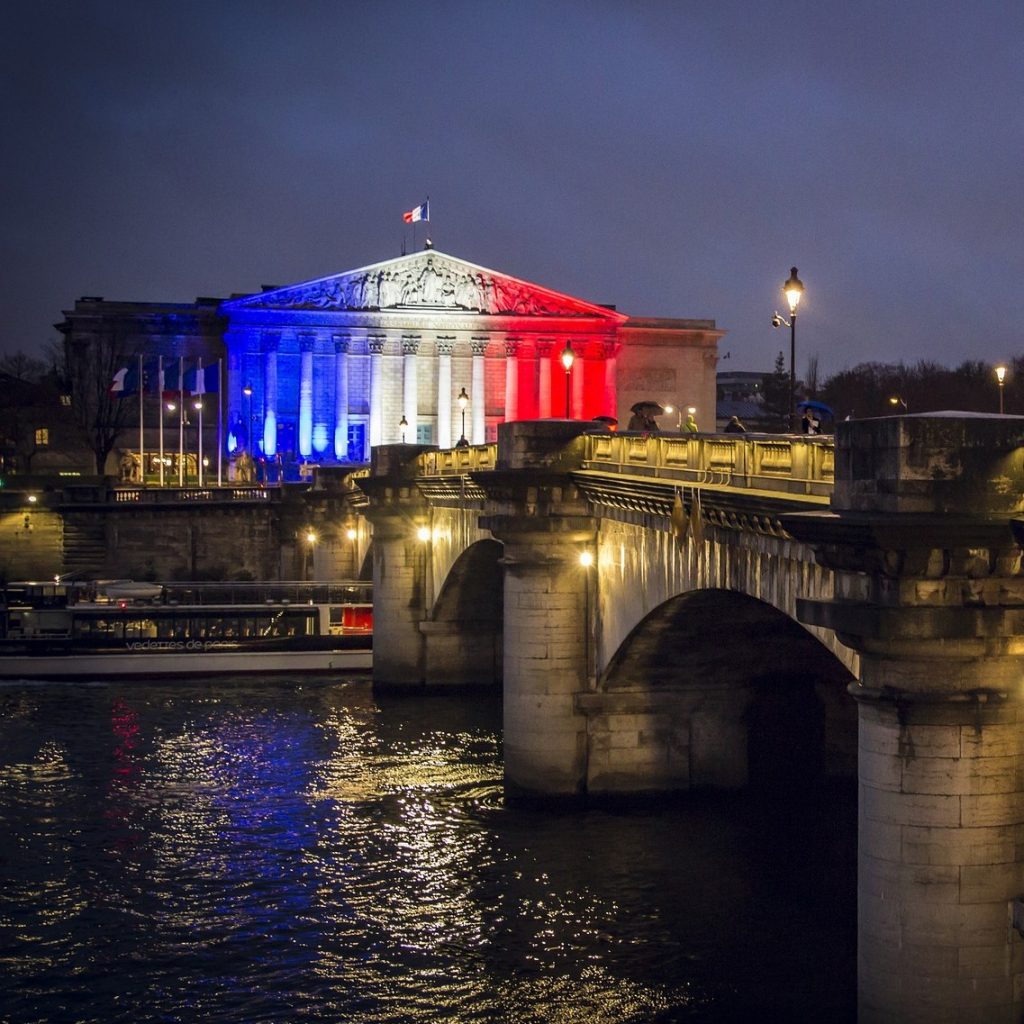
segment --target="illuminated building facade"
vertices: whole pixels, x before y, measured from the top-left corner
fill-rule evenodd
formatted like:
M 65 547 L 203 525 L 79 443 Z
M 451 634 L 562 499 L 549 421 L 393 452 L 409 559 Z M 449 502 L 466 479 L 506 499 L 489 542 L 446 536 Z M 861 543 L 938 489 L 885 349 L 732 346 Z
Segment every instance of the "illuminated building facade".
M 289 462 L 363 462 L 373 445 L 403 442 L 455 446 L 463 435 L 463 412 L 457 397 L 465 391 L 465 437 L 471 445 L 493 440 L 498 422 L 547 417 L 615 417 L 624 428 L 633 402 L 651 399 L 683 409 L 695 405 L 702 428 L 713 431 L 717 342 L 722 334 L 710 320 L 640 319 L 490 270 L 428 247 L 418 252 L 332 276 L 228 299 L 211 309 L 212 300 L 198 300 L 191 319 L 166 307 L 81 300 L 61 328 L 70 340 L 103 330 L 104 313 L 133 314 L 130 335 L 143 355 L 202 357 L 204 364 L 224 358 L 224 443 L 227 456 L 242 452 Z M 573 358 L 568 371 L 562 361 L 567 347 Z

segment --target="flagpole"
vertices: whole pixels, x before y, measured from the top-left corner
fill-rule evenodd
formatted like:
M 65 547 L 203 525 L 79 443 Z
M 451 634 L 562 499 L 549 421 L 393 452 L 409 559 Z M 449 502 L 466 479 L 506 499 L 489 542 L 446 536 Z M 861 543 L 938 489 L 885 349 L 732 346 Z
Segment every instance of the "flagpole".
M 145 461 L 144 438 L 144 407 L 145 385 L 143 365 L 143 356 L 140 351 L 138 358 L 139 427 L 140 484 L 145 485 Z
M 185 464 L 184 455 L 184 395 L 183 372 L 183 357 L 179 356 L 178 376 L 179 380 L 179 448 L 178 452 L 179 460 L 178 465 L 179 487 L 184 487 L 184 468 Z
M 221 366 L 222 360 L 218 358 L 217 365 L 217 390 L 218 412 L 217 449 L 217 478 L 218 486 L 222 486 L 222 461 L 223 439 L 223 409 L 222 384 Z
M 163 372 L 162 355 L 158 355 L 158 362 L 157 387 L 158 399 L 159 421 L 159 481 L 160 487 L 165 487 L 164 450 L 164 424 L 162 395 L 163 391 Z
M 196 385 L 199 389 L 198 416 L 197 474 L 199 488 L 204 485 L 203 463 L 203 397 L 204 391 L 202 390 L 203 370 L 201 356 L 197 361 L 196 378 Z M 197 393 L 193 391 L 193 396 Z

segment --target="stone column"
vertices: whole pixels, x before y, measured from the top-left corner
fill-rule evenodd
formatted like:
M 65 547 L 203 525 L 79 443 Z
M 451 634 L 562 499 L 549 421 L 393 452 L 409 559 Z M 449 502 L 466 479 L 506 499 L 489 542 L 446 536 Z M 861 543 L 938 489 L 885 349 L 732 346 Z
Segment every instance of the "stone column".
M 451 359 L 455 337 L 438 337 L 436 342 L 438 358 L 437 375 L 437 445 L 443 449 L 452 447 L 452 382 Z
M 478 445 L 486 443 L 486 427 L 485 356 L 489 339 L 485 337 L 474 337 L 471 341 L 472 363 L 471 403 L 472 431 L 471 444 Z
M 607 341 L 604 345 L 604 389 L 603 411 L 605 415 L 615 417 L 617 413 L 617 357 L 618 345 L 613 341 Z
M 383 444 L 383 375 L 382 356 L 386 339 L 384 334 L 368 336 L 368 347 L 370 354 L 370 389 L 369 440 L 371 447 Z
M 277 455 L 278 362 L 278 351 L 280 340 L 280 334 L 276 332 L 264 332 L 262 339 L 262 348 L 264 355 L 264 403 L 263 450 L 265 455 L 272 456 Z
M 511 422 L 518 419 L 518 375 L 519 371 L 518 360 L 519 340 L 514 338 L 508 338 L 505 343 L 505 403 L 504 418 L 505 422 Z
M 309 458 L 312 452 L 313 408 L 313 353 L 316 337 L 311 333 L 301 333 L 298 339 L 300 355 L 298 438 L 299 454 L 304 458 Z
M 333 338 L 335 355 L 335 395 L 334 418 L 334 452 L 336 460 L 343 461 L 348 460 L 348 362 L 347 357 L 350 341 L 349 334 L 335 334 Z
M 579 796 L 585 789 L 587 771 L 587 722 L 576 701 L 588 689 L 588 571 L 579 560 L 584 549 L 593 552 L 597 523 L 568 474 L 551 473 L 550 460 L 584 429 L 584 424 L 568 424 L 563 421 L 528 421 L 499 425 L 499 463 L 492 482 L 488 474 L 473 474 L 489 496 L 480 523 L 504 544 L 504 616 L 503 663 L 505 783 L 510 792 L 561 797 Z
M 986 419 L 948 416 L 891 418 L 837 423 L 836 482 L 832 512 L 782 517 L 787 530 L 813 547 L 819 562 L 836 570 L 834 601 L 798 601 L 802 622 L 831 629 L 861 656 L 861 677 L 850 689 L 859 704 L 858 984 L 860 1022 L 1017 1021 L 1024 1019 L 1024 942 L 1011 925 L 1015 899 L 1024 894 L 1024 710 L 1022 695 L 1024 596 L 1020 547 L 1010 524 L 1024 490 L 1019 417 Z
M 359 480 L 359 487 L 370 499 L 364 513 L 373 525 L 374 642 L 373 675 L 374 685 L 387 688 L 423 686 L 425 666 L 425 640 L 419 625 L 428 618 L 433 598 L 430 592 L 430 541 L 419 539 L 418 529 L 430 525 L 430 508 L 415 484 L 416 457 L 425 447 L 412 445 L 386 445 L 374 447 L 370 476 Z
M 409 443 L 417 444 L 418 402 L 418 377 L 417 354 L 421 338 L 417 335 L 403 335 L 402 340 L 403 364 L 403 414 L 408 423 L 405 440 Z
M 228 330 L 223 336 L 226 350 L 226 384 L 227 398 L 226 421 L 228 432 L 232 431 L 245 422 L 245 415 L 243 389 L 244 385 L 242 368 L 243 362 L 243 347 L 246 335 Z M 248 428 L 244 431 L 240 431 L 235 434 L 236 449 L 249 445 Z M 177 370 L 177 360 L 164 356 L 163 368 L 166 375 L 169 369 Z M 158 406 L 163 414 L 161 397 Z
M 571 391 L 572 395 L 572 419 L 580 419 L 584 416 L 585 374 L 586 367 L 585 350 L 585 345 L 582 341 L 573 346 L 576 353 L 576 357 L 572 369 Z
M 537 343 L 538 373 L 538 418 L 550 418 L 552 414 L 551 373 L 552 364 L 551 359 L 554 343 L 552 339 L 540 339 Z

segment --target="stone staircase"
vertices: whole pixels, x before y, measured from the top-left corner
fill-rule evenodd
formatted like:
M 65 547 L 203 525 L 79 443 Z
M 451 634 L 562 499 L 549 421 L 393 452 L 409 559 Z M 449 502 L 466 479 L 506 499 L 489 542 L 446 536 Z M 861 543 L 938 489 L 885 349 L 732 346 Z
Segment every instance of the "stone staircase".
M 65 512 L 64 516 L 62 565 L 64 573 L 75 572 L 103 572 L 107 559 L 107 546 L 105 525 L 101 515 L 94 513 L 81 513 Z

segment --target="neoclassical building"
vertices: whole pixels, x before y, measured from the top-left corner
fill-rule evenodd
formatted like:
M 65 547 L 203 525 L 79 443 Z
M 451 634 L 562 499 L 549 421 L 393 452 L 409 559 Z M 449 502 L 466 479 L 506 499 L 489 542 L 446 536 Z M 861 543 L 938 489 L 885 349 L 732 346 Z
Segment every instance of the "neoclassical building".
M 702 428 L 713 431 L 718 330 L 712 320 L 641 319 L 493 271 L 429 247 L 421 251 L 335 275 L 220 301 L 200 298 L 194 308 L 144 303 L 111 303 L 96 298 L 80 300 L 59 327 L 70 346 L 81 346 L 104 331 L 116 331 L 130 351 L 209 363 L 223 358 L 225 455 L 241 452 L 302 462 L 366 461 L 371 446 L 405 441 L 451 447 L 464 435 L 472 445 L 494 439 L 497 424 L 511 419 L 614 416 L 625 428 L 632 403 L 650 399 L 679 408 L 695 407 Z M 568 372 L 561 358 L 568 347 L 574 359 Z M 662 429 L 674 429 L 674 414 L 661 420 Z

